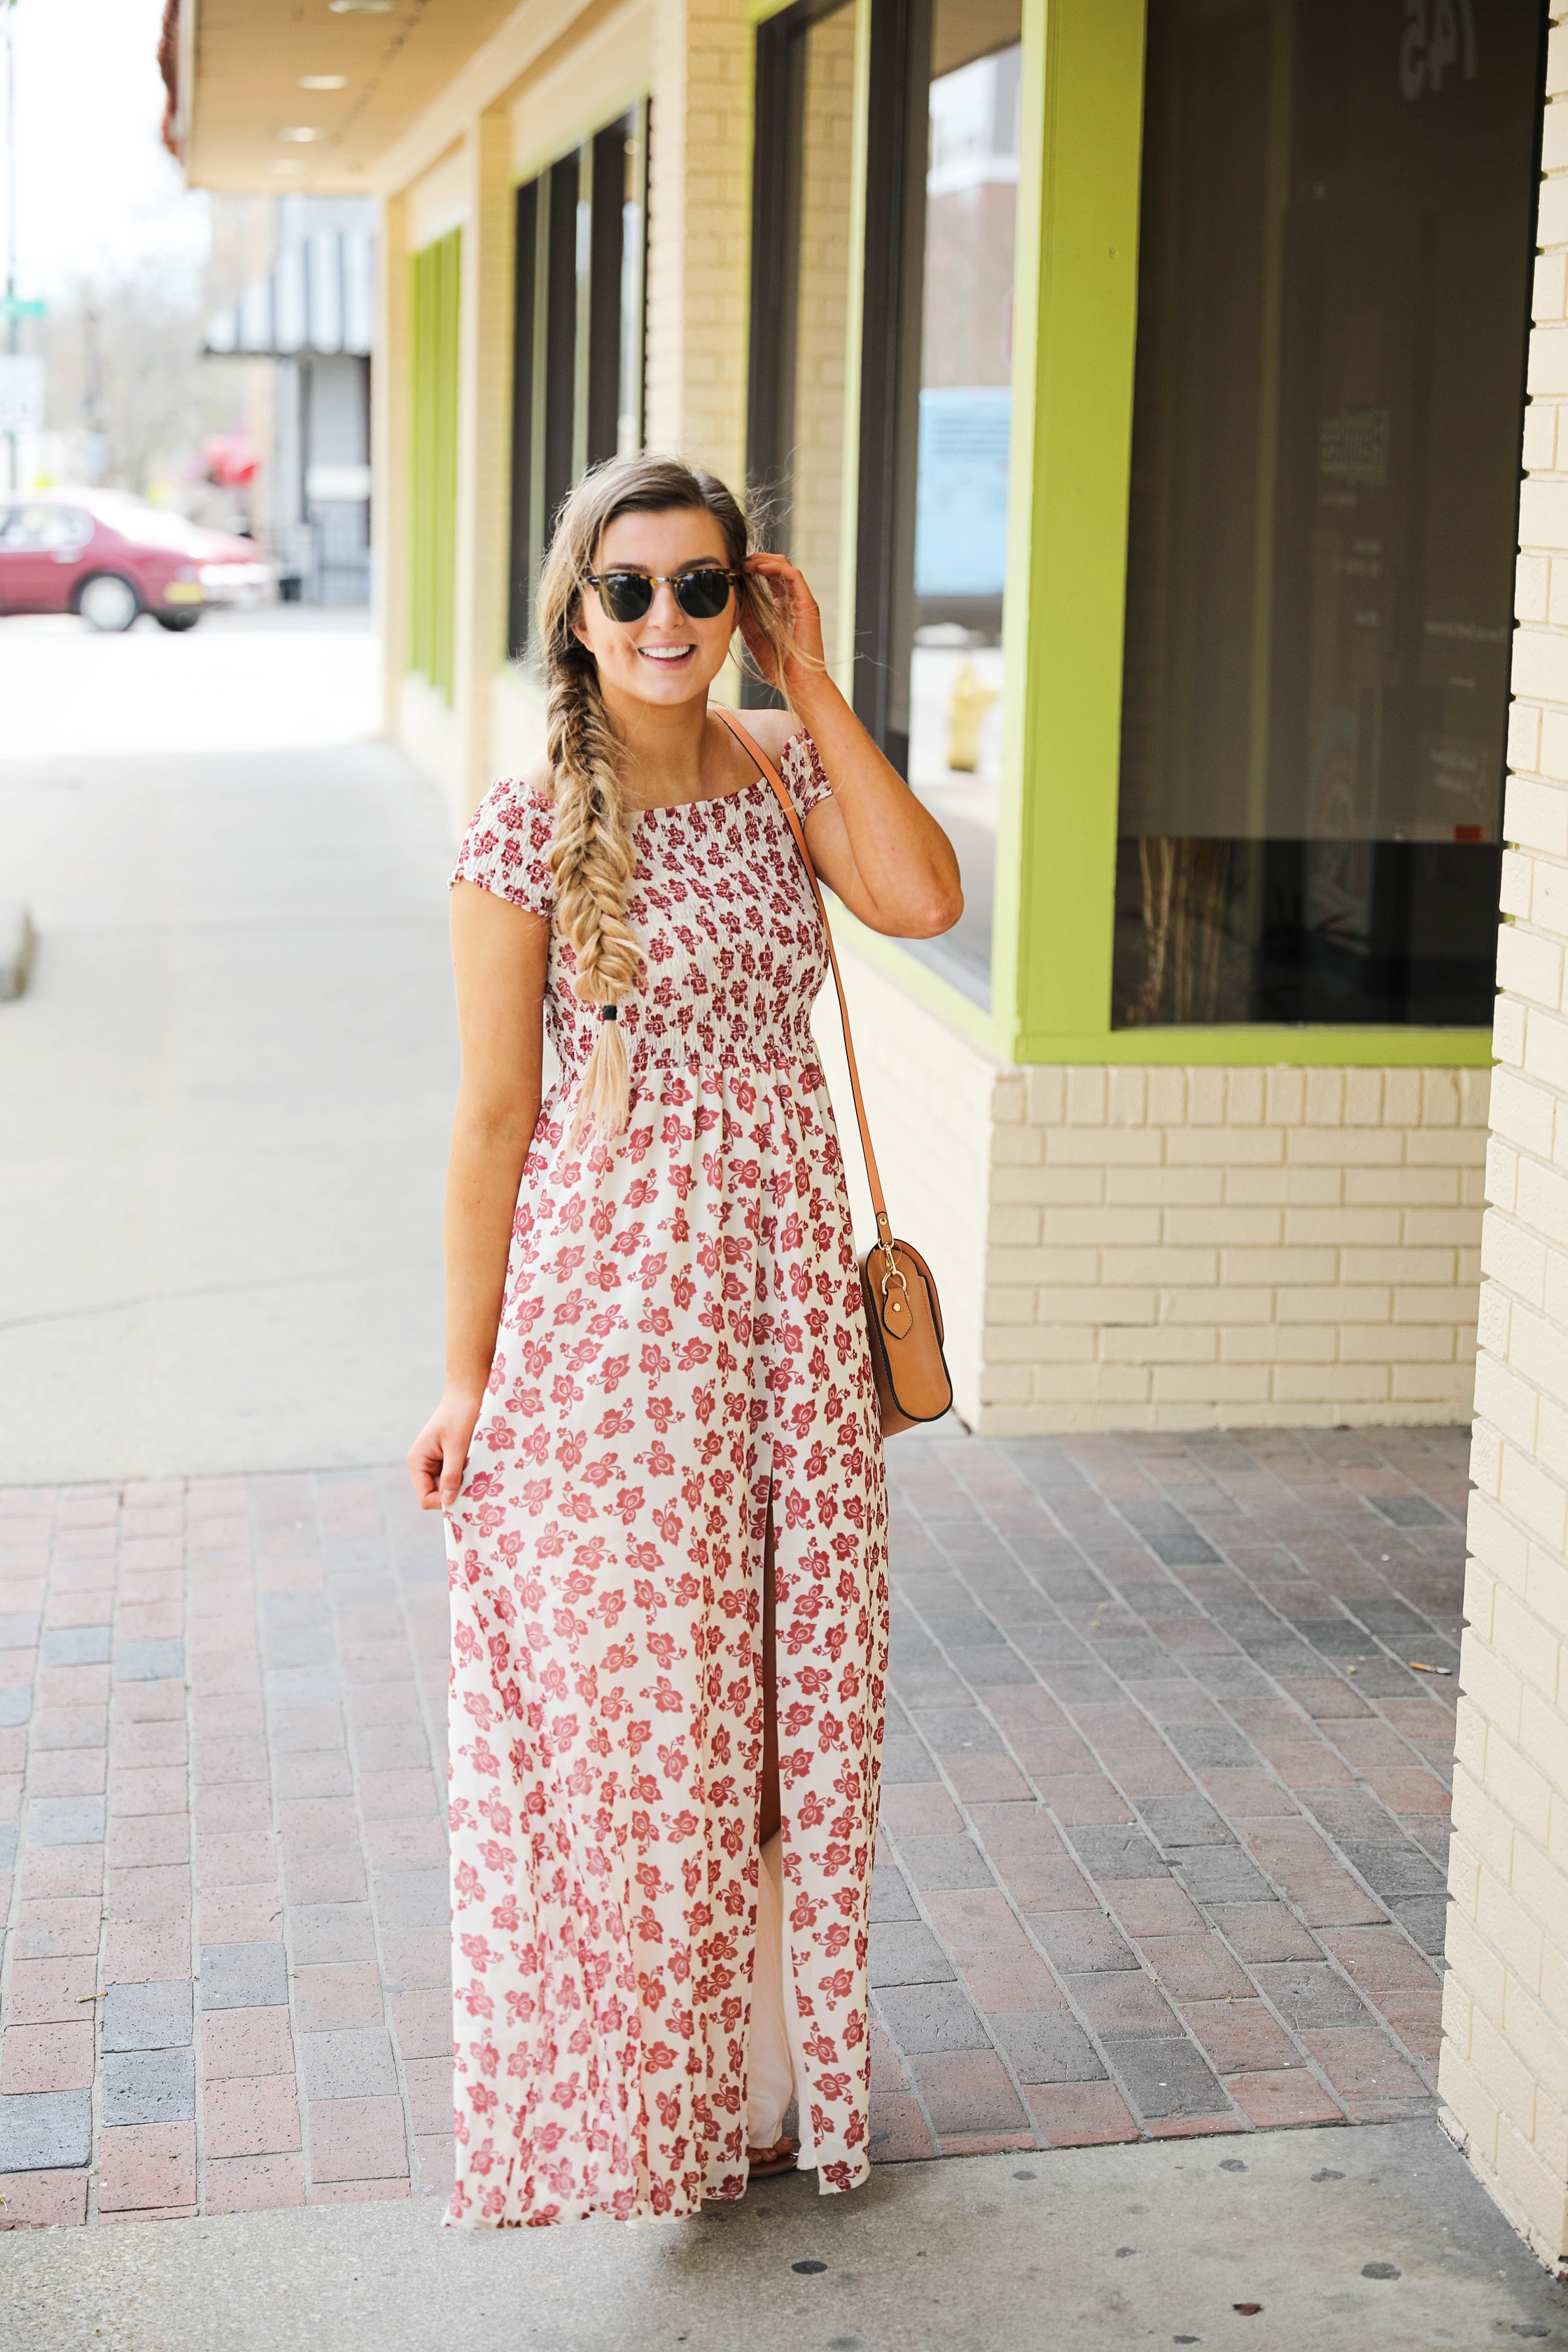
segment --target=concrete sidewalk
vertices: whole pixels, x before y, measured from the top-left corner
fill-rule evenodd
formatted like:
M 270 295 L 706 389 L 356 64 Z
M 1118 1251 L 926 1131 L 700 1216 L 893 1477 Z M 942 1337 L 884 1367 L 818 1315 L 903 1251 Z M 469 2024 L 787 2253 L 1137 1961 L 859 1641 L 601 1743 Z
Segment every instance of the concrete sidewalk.
M 148 629 L 97 639 L 73 621 L 0 622 L 0 893 L 29 904 L 41 940 L 27 994 L 0 1007 L 0 1087 L 7 1146 L 0 1166 L 0 1227 L 27 1242 L 0 1255 L 0 1484 L 363 1463 L 396 1455 L 438 1391 L 441 1357 L 440 1192 L 456 1068 L 444 885 L 452 846 L 440 799 L 388 746 L 346 739 L 372 723 L 375 644 L 364 618 L 296 610 L 207 621 L 187 639 Z
M 487 2235 L 441 2231 L 434 2204 L 368 2205 L 227 2217 L 146 2231 L 17 2232 L 0 2242 L 0 2345 L 26 2352 L 267 2352 L 300 2340 L 324 2352 L 437 2352 L 468 2344 L 494 2352 L 729 2352 L 758 2343 L 802 2352 L 1116 2352 L 1129 2347 L 1232 2346 L 1248 2352 L 1388 2352 L 1568 2341 L 1568 2293 L 1539 2271 L 1433 2122 L 1260 2135 L 1248 2140 L 1154 2145 L 885 2168 L 853 2197 L 821 2200 L 802 2176 L 686 2224 L 634 2231 L 607 2224 Z

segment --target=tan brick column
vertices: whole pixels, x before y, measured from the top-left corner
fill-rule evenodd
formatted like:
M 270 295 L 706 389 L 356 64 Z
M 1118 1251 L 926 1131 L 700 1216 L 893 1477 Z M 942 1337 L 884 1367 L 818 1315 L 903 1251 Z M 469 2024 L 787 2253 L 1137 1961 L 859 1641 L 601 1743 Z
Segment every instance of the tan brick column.
M 1529 373 L 1515 645 L 1498 1004 L 1478 1370 L 1471 1539 L 1458 1733 L 1442 2085 L 1451 2124 L 1482 2180 L 1544 2261 L 1568 2256 L 1568 34 L 1554 24 L 1550 41 L 1538 266 Z
M 650 147 L 647 430 L 648 446 L 696 459 L 738 488 L 744 473 L 751 148 L 751 35 L 740 0 L 658 0 Z
M 468 188 L 463 243 L 459 337 L 454 705 L 459 730 L 458 822 L 465 822 L 490 784 L 491 680 L 504 659 L 510 518 L 510 389 L 513 232 L 509 110 L 500 106 L 478 116 L 464 140 Z

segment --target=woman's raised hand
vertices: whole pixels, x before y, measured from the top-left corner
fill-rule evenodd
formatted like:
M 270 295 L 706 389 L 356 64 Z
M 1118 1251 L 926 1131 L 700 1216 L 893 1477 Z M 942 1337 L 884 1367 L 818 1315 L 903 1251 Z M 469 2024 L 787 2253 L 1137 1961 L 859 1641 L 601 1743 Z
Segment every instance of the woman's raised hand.
M 797 692 L 826 674 L 820 611 L 802 572 L 783 555 L 760 551 L 746 559 L 745 572 L 763 582 L 804 661 L 785 657 L 781 677 L 778 657 L 754 617 L 742 606 L 742 628 L 746 646 L 762 675 L 796 708 Z

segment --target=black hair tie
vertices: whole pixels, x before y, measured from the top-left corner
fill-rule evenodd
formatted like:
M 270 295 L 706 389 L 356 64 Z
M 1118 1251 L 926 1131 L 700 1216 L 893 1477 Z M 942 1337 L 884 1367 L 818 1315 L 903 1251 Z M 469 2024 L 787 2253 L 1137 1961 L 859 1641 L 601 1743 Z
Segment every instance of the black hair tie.
M 618 1020 L 618 1008 L 616 1004 L 612 1003 L 600 1006 L 600 1013 L 602 1022 L 615 1022 Z

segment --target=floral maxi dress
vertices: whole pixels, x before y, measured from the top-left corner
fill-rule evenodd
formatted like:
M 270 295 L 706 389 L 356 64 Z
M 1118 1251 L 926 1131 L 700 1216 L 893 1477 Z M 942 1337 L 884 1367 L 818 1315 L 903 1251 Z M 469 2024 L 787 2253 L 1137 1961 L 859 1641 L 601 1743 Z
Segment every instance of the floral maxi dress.
M 449 2220 L 478 2226 L 684 2216 L 745 2189 L 746 2065 L 757 1899 L 763 1538 L 773 1517 L 786 2011 L 796 2067 L 802 2153 L 825 2191 L 849 2189 L 868 2169 L 868 1923 L 887 1658 L 887 1523 L 879 1431 L 838 1141 L 809 1022 L 827 967 L 822 929 L 796 849 L 766 778 L 726 797 L 641 813 L 629 911 L 647 964 L 620 1015 L 634 1075 L 629 1129 L 608 1145 L 570 1140 L 573 1101 L 599 1014 L 574 997 L 571 946 L 552 933 L 545 1011 L 563 1077 L 545 1098 L 521 1182 L 489 1391 L 448 1527 L 453 1636 L 450 1740 L 457 2177 Z M 548 918 L 550 802 L 505 782 L 492 789 L 466 835 L 456 874 Z M 803 816 L 830 789 L 808 737 L 795 737 L 781 765 Z

